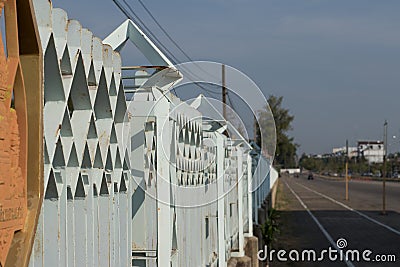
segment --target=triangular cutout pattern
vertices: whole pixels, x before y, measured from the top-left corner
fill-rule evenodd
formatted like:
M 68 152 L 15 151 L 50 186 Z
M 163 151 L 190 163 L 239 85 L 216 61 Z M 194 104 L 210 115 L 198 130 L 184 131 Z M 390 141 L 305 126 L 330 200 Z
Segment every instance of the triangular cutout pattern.
M 87 138 L 90 139 L 97 139 L 97 137 L 98 137 L 96 128 L 93 114 L 92 114 L 89 127 L 89 130 Z
M 69 55 L 68 46 L 66 46 L 66 47 L 63 54 L 60 64 L 61 71 L 62 75 L 71 75 L 73 74 L 72 71 L 71 63 Z
M 97 168 L 102 169 L 104 167 L 101 155 L 101 153 L 99 145 L 97 145 L 95 157 L 93 165 L 94 168 Z
M 120 186 L 119 192 L 121 193 L 122 192 L 127 192 L 127 188 L 123 172 L 121 175 Z
M 47 185 L 45 195 L 45 199 L 53 200 L 57 200 L 59 196 L 58 197 L 58 192 L 57 188 L 54 174 L 53 170 L 51 170 Z
M 122 164 L 120 154 L 118 147 L 117 150 L 116 154 L 115 167 L 114 165 L 115 169 L 120 169 L 122 168 Z
M 79 53 L 78 59 L 72 84 L 71 88 L 69 101 L 70 101 L 73 107 L 73 110 L 91 110 L 91 104 L 90 99 L 85 72 L 84 68 L 83 63 L 82 55 Z
M 184 129 L 185 138 L 184 140 L 185 144 L 189 144 L 190 142 L 190 135 L 188 127 L 186 126 Z
M 69 112 L 67 108 L 66 107 L 64 114 L 63 123 L 62 121 L 61 129 L 60 133 L 62 137 L 73 137 L 73 134 L 71 125 L 70 121 Z
M 111 96 L 117 96 L 117 91 L 115 81 L 114 74 L 112 74 L 112 77 L 110 85 L 109 94 Z
M 76 144 L 73 144 L 70 155 L 68 161 L 68 165 L 66 166 L 71 167 L 79 167 L 79 163 L 76 150 L 75 145 Z
M 89 150 L 88 147 L 87 143 L 85 146 L 85 147 L 82 163 L 81 168 L 86 169 L 90 169 L 92 167 Z
M 120 88 L 118 94 L 116 107 L 114 119 L 115 123 L 122 123 L 127 121 L 128 119 L 126 115 L 127 109 L 126 100 L 123 88 L 122 82 L 121 81 Z
M 100 196 L 104 196 L 109 195 L 109 191 L 107 185 L 106 176 L 105 178 L 105 173 L 103 173 L 103 176 L 101 184 L 100 192 Z
M 110 149 L 108 149 L 106 163 L 105 169 L 108 171 L 112 171 L 113 169 L 112 158 Z
M 129 161 L 127 157 L 125 157 L 123 165 L 123 169 L 124 171 L 128 171 L 130 169 L 130 165 Z M 126 151 L 125 154 L 126 156 L 128 153 L 128 151 Z
M 116 144 L 118 143 L 115 127 L 113 123 L 112 128 L 110 139 L 110 143 L 112 144 Z
M 53 35 L 51 35 L 44 57 L 44 99 L 45 103 L 52 101 L 65 101 L 65 98 L 63 86 L 60 69 L 59 68 L 58 59 L 55 46 L 54 41 Z
M 63 153 L 63 146 L 61 142 L 61 139 L 59 138 L 56 145 L 56 148 L 53 161 L 53 167 L 58 168 L 64 168 L 65 166 L 65 161 Z
M 100 77 L 99 86 L 97 90 L 97 93 L 94 108 L 95 113 L 96 117 L 97 120 L 102 119 L 112 118 L 112 113 L 110 101 L 107 89 L 107 87 L 104 70 L 103 69 Z
M 86 195 L 83 182 L 82 177 L 80 174 L 79 176 L 76 187 L 75 194 L 75 199 L 84 198 L 86 197 Z
M 91 63 L 88 76 L 88 86 L 97 86 L 97 85 L 94 69 L 94 65 L 92 60 Z
M 193 129 L 191 132 L 190 145 L 195 146 L 196 145 L 195 132 Z

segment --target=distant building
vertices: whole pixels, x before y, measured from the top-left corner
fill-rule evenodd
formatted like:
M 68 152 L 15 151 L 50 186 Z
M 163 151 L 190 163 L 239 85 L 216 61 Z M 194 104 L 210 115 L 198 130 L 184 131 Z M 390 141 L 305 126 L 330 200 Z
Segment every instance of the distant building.
M 362 140 L 364 141 L 358 141 L 358 156 L 361 157 L 363 156 L 369 163 L 383 163 L 384 155 L 385 155 L 384 142 L 382 141 L 366 141 Z
M 282 174 L 286 173 L 291 174 L 301 173 L 301 169 L 299 168 L 289 168 L 287 169 L 281 169 L 280 172 Z
M 348 157 L 350 158 L 357 157 L 358 155 L 358 148 L 356 147 L 348 147 Z M 332 153 L 335 155 L 339 155 L 337 154 L 344 155 L 346 154 L 346 146 L 338 148 L 333 148 Z

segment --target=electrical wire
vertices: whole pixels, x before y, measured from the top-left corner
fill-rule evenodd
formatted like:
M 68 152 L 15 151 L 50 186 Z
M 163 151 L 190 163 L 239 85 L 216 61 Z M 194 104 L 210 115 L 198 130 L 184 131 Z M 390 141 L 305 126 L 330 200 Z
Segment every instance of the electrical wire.
M 212 77 L 216 78 L 215 76 L 210 73 L 209 73 L 202 68 L 197 64 L 194 61 L 170 35 L 161 24 L 147 7 L 142 0 L 138 0 L 138 1 L 143 8 L 148 14 L 165 35 L 178 49 L 189 61 L 194 63 L 195 66 L 206 74 L 209 75 L 214 76 Z
M 112 0 L 115 4 L 120 10 L 127 18 L 132 20 L 135 24 L 139 25 L 145 33 L 162 51 L 165 54 L 172 60 L 173 64 L 175 64 L 179 61 L 168 48 L 164 45 L 162 43 L 144 23 L 140 18 L 134 11 L 130 5 L 125 1 L 127 0 L 122 0 L 123 3 L 128 7 L 129 11 L 118 1 L 116 0 Z
M 198 82 L 192 82 L 197 86 L 201 88 L 199 89 L 201 89 L 212 94 L 220 95 L 223 93 L 219 92 L 213 91 L 204 87 Z M 212 83 L 211 85 L 213 85 Z
M 140 17 L 136 13 L 133 9 L 127 2 L 126 0 L 121 0 L 129 10 L 129 13 L 124 6 L 122 6 L 120 2 L 116 0 L 112 0 L 115 4 L 126 17 L 130 19 L 136 24 L 140 26 L 141 28 L 145 30 L 145 34 L 149 36 L 153 42 L 157 44 L 162 50 L 162 52 L 166 54 L 172 60 L 175 65 L 179 61 L 173 54 L 157 37 L 146 25 Z M 189 60 L 193 62 L 191 58 L 173 39 L 157 20 L 151 12 L 144 4 L 141 0 L 138 0 L 139 2 L 145 10 L 167 37 L 185 56 Z M 205 88 L 197 82 L 193 82 L 196 86 L 205 91 L 214 94 L 220 94 L 222 93 L 215 92 Z M 187 70 L 187 76 L 194 78 L 194 76 L 198 76 L 193 73 L 187 68 L 180 66 Z M 172 91 L 179 97 L 176 91 L 173 87 Z M 203 70 L 207 75 L 208 73 Z
M 141 0 L 138 0 L 138 1 L 140 4 L 148 14 L 162 31 L 167 37 L 179 50 L 189 61 L 193 61 L 189 55 L 180 47 L 168 33 L 157 20 L 150 11 Z
M 140 18 L 133 10 L 125 0 L 123 0 L 123 1 L 133 15 L 133 17 L 118 1 L 114 0 L 113 1 L 114 3 L 127 18 L 132 20 L 135 24 L 139 25 L 143 28 L 146 30 L 146 34 L 153 39 L 151 40 L 164 50 L 163 53 L 168 54 L 168 57 L 173 60 L 174 65 L 178 61 L 177 59 L 160 41 L 151 31 L 144 23 Z M 175 94 L 175 95 L 179 97 L 174 87 L 172 90 Z

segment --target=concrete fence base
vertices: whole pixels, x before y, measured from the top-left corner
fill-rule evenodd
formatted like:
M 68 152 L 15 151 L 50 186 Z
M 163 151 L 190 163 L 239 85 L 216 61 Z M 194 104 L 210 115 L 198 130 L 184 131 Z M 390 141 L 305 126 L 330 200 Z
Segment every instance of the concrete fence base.
M 258 261 L 257 254 L 259 249 L 258 244 L 258 238 L 254 236 L 250 237 L 246 237 L 245 240 L 245 247 L 244 245 L 245 256 L 241 257 L 233 257 L 229 259 L 227 266 L 230 267 L 259 267 L 259 263 Z
M 234 257 L 229 260 L 227 266 L 230 267 L 252 267 L 252 260 L 251 258 L 247 256 L 242 256 L 244 257 Z
M 259 249 L 258 244 L 258 238 L 253 236 L 254 237 L 249 237 L 245 239 L 246 243 L 244 250 L 245 250 L 245 255 L 251 258 L 251 267 L 259 267 L 257 255 Z
M 249 247 L 249 251 L 246 251 L 246 255 L 256 260 L 252 260 L 252 267 L 261 267 L 268 266 L 268 263 L 265 261 L 258 261 L 257 256 L 259 249 L 264 249 L 265 245 L 262 232 L 262 228 L 263 224 L 267 221 L 269 215 L 269 211 L 274 208 L 275 208 L 278 183 L 275 183 L 271 189 L 270 193 L 263 202 L 258 210 L 258 224 L 253 224 L 253 235 L 254 235 L 253 239 L 249 239 L 247 240 Z M 251 250 L 254 249 L 255 251 Z

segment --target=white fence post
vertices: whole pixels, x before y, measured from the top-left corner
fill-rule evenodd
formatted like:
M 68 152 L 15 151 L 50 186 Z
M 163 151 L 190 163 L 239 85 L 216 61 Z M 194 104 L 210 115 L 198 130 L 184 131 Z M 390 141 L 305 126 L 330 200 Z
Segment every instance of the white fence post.
M 170 165 L 170 148 L 171 132 L 169 118 L 169 104 L 166 98 L 162 98 L 156 104 L 155 111 L 154 111 L 156 119 L 156 130 L 157 134 L 156 141 L 157 177 L 157 203 L 158 239 L 158 243 L 157 248 L 158 252 L 157 257 L 158 263 L 158 267 L 170 267 L 170 261 L 172 246 L 172 238 L 171 229 L 172 225 L 170 211 L 171 213 L 170 202 L 171 198 L 170 194 L 171 190 L 170 171 L 169 169 Z
M 217 177 L 218 214 L 218 262 L 220 267 L 226 266 L 226 257 L 225 255 L 226 251 L 225 244 L 225 211 L 224 190 L 224 161 L 225 157 L 224 140 L 223 136 L 219 133 L 215 133 L 216 135 L 216 145 L 217 151 L 216 155 Z
M 253 178 L 252 171 L 252 159 L 250 154 L 248 154 L 247 157 L 247 168 L 248 182 L 247 186 L 248 198 L 248 221 L 249 227 L 248 231 L 247 236 L 253 236 L 253 201 L 252 194 L 253 196 L 252 189 Z
M 243 197 L 244 199 L 243 192 L 243 152 L 242 148 L 238 147 L 236 148 L 237 156 L 237 173 L 236 171 L 237 179 L 238 203 L 238 220 L 239 252 L 236 254 L 232 254 L 236 257 L 243 257 L 244 255 L 244 228 L 243 223 L 244 225 L 243 218 Z

